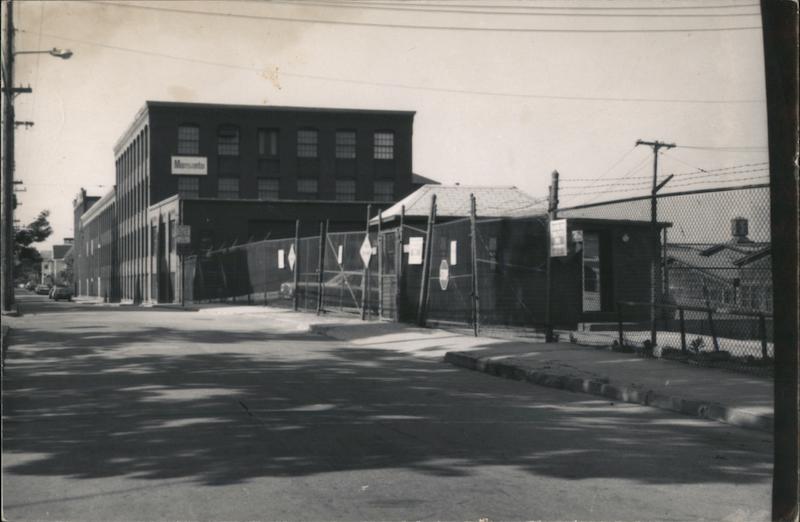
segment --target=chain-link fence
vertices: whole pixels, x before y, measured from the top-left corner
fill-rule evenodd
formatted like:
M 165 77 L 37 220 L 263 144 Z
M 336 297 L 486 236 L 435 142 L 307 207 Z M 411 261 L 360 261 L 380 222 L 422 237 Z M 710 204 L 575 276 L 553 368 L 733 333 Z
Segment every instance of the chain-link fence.
M 589 344 L 614 343 L 618 349 L 636 351 L 644 354 L 683 360 L 696 364 L 721 366 L 757 372 L 770 372 L 773 363 L 772 330 L 772 283 L 770 247 L 770 206 L 768 185 L 741 187 L 659 195 L 657 199 L 657 219 L 661 226 L 657 237 L 658 253 L 652 258 L 651 275 L 646 283 L 652 293 L 651 299 L 619 300 L 615 303 L 617 328 L 610 328 L 608 324 L 596 326 L 606 332 L 592 331 L 592 324 L 572 334 L 577 341 Z M 559 217 L 573 219 L 578 217 L 611 220 L 646 220 L 651 213 L 651 198 L 645 197 L 622 202 L 604 203 L 559 211 Z
M 352 313 L 367 319 L 376 318 L 473 329 L 481 332 L 513 329 L 515 334 L 541 333 L 554 328 L 561 337 L 583 344 L 611 346 L 618 350 L 755 371 L 770 371 L 772 360 L 772 298 L 768 185 L 659 195 L 655 227 L 650 220 L 652 201 L 646 197 L 557 210 L 563 239 L 558 254 L 552 248 L 554 224 L 546 214 L 502 218 L 448 217 L 432 226 L 430 243 L 424 230 L 406 225 L 380 230 L 326 233 L 323 228 L 320 236 L 263 241 L 219 250 L 187 259 L 184 284 L 191 301 L 232 301 L 297 307 L 304 310 Z

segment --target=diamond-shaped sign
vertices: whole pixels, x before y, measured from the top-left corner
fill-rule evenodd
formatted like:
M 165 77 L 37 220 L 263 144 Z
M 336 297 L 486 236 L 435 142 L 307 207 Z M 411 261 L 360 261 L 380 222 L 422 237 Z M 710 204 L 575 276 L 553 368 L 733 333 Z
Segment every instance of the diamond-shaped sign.
M 365 266 L 368 266 L 372 253 L 372 246 L 369 240 L 369 236 L 367 235 L 362 243 L 360 248 L 359 253 Z
M 295 263 L 296 259 L 296 255 L 295 252 L 293 243 L 290 247 L 290 248 L 289 252 L 287 256 L 290 269 L 290 270 L 294 270 Z

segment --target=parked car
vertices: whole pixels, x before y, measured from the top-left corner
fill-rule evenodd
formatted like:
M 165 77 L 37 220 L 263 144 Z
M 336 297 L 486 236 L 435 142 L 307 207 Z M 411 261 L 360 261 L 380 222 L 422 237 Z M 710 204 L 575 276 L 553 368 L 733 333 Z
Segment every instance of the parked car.
M 28 282 L 25 286 L 26 289 L 30 291 L 34 291 L 36 287 L 35 283 L 31 282 Z
M 40 284 L 35 287 L 35 293 L 39 295 L 48 295 L 51 289 L 49 285 L 44 284 Z
M 51 298 L 56 301 L 61 300 L 59 299 L 64 299 L 68 301 L 72 301 L 73 292 L 71 288 L 67 286 L 58 286 L 54 287 Z

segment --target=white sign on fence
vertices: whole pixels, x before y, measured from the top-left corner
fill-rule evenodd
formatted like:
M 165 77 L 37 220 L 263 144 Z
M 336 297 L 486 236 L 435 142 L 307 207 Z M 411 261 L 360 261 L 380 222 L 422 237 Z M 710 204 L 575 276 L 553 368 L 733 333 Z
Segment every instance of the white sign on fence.
M 370 259 L 372 255 L 372 246 L 369 240 L 369 236 L 367 235 L 362 243 L 359 253 L 365 266 L 368 266 Z
M 285 266 L 285 261 L 284 250 L 279 248 L 278 253 L 278 268 L 282 270 Z
M 439 282 L 441 290 L 444 291 L 447 289 L 449 282 L 449 268 L 448 263 L 446 259 L 442 259 L 439 270 Z
M 423 255 L 424 237 L 410 237 L 408 245 L 408 255 L 409 253 L 408 264 L 411 265 L 419 265 L 423 263 Z
M 457 263 L 457 241 L 453 239 L 450 243 L 450 265 L 455 266 Z
M 559 220 L 552 220 L 549 225 L 550 239 L 550 257 L 560 257 L 567 256 L 568 251 L 567 244 L 567 219 L 561 219 Z
M 295 252 L 294 245 L 292 244 L 289 251 L 288 256 L 288 261 L 290 269 L 290 270 L 294 270 L 296 259 L 296 254 Z
M 337 256 L 337 262 L 341 267 L 343 260 L 343 245 L 339 245 L 338 247 Z

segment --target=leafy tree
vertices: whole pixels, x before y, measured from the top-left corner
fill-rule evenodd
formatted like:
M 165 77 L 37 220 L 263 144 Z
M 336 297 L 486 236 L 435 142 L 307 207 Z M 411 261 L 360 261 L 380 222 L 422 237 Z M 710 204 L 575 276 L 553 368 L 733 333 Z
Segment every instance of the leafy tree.
M 41 270 L 42 256 L 32 244 L 46 240 L 53 232 L 49 220 L 49 210 L 42 210 L 36 218 L 25 227 L 21 227 L 15 234 L 15 243 L 14 247 L 15 255 L 14 279 L 18 282 L 37 281 Z

